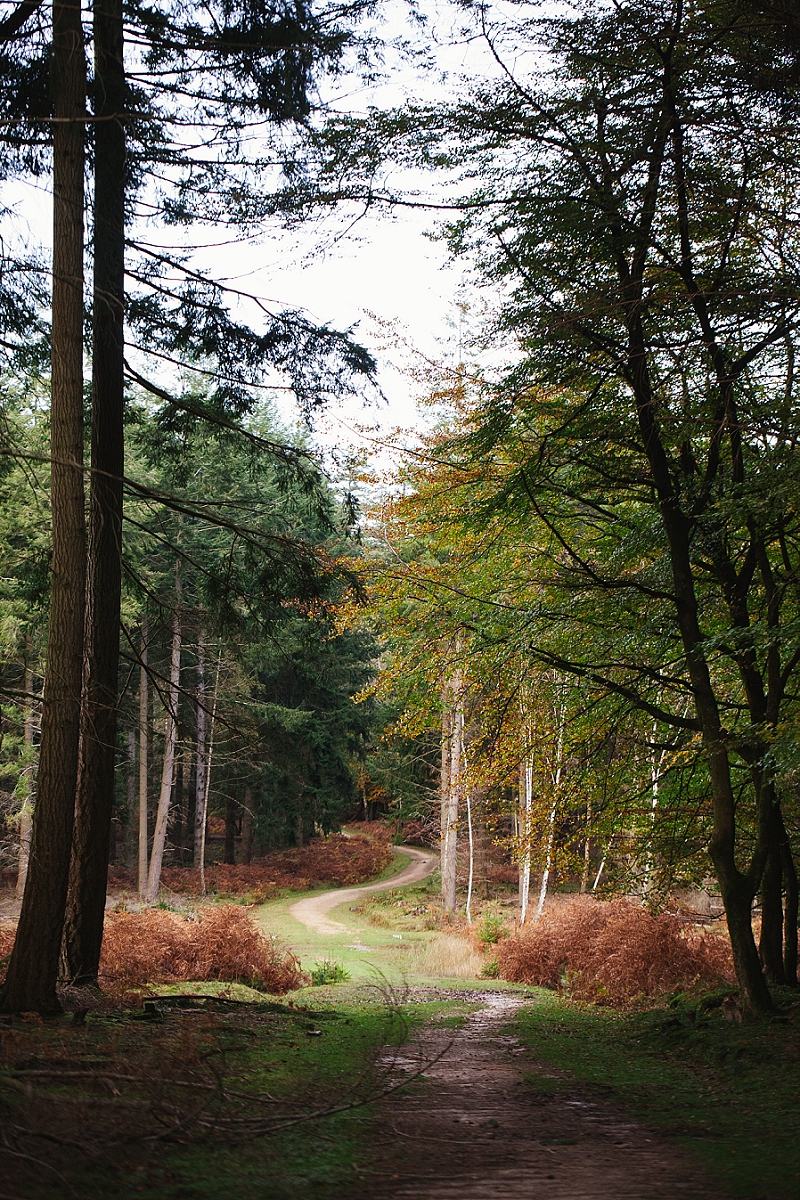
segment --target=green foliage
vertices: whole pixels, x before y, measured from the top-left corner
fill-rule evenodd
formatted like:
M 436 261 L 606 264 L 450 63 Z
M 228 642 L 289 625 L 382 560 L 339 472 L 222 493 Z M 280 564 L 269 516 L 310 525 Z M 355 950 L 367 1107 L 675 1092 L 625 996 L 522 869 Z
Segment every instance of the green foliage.
M 315 963 L 311 969 L 310 974 L 312 986 L 321 986 L 331 984 L 336 984 L 349 981 L 351 975 L 340 962 L 326 959 Z

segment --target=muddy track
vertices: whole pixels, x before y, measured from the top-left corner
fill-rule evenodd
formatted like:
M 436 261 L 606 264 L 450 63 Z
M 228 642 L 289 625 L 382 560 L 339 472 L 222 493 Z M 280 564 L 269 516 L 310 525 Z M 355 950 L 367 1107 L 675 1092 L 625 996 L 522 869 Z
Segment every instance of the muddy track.
M 412 859 L 411 863 L 401 872 L 390 879 L 378 883 L 334 890 L 300 900 L 288 909 L 289 915 L 307 927 L 321 934 L 337 934 L 348 931 L 345 925 L 329 918 L 327 914 L 338 905 L 356 900 L 364 894 L 392 889 L 420 882 L 431 874 L 438 862 L 438 857 L 432 853 L 410 847 L 396 846 L 396 850 Z
M 723 1200 L 690 1157 L 666 1137 L 633 1123 L 585 1089 L 564 1085 L 566 1074 L 536 1063 L 508 1028 L 516 1007 L 530 1001 L 509 993 L 484 992 L 481 1006 L 456 1033 L 432 1026 L 425 1029 L 418 1040 L 385 1060 L 397 1076 L 416 1073 L 422 1064 L 445 1052 L 408 1090 L 393 1095 L 379 1106 L 376 1154 L 371 1171 L 359 1190 L 348 1190 L 349 1200 L 602 1200 Z

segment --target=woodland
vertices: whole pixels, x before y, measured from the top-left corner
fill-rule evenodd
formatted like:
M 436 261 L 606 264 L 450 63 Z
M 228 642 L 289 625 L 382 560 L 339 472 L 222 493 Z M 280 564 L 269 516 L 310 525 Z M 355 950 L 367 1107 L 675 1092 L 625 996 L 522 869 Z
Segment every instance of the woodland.
M 609 1078 L 650 1039 L 660 1063 L 690 1026 L 709 1063 L 796 1060 L 800 822 L 800 486 L 797 346 L 800 339 L 800 21 L 790 0 L 583 0 L 571 5 L 453 3 L 446 29 L 462 65 L 441 64 L 441 11 L 362 0 L 305 5 L 298 0 L 4 1 L 0 15 L 2 174 L 0 261 L 0 998 L 0 1109 L 13 1115 L 1 1140 L 26 1195 L 50 1195 L 37 1173 L 48 1137 L 62 1172 L 79 1142 L 103 1191 L 118 1146 L 282 1137 L 283 1168 L 301 1153 L 294 1129 L 326 1118 L 346 1148 L 349 1109 L 386 1102 L 400 1086 L 375 1072 L 380 1048 L 447 1017 L 443 979 L 549 995 L 519 1034 L 587 1081 L 597 1060 Z M 460 346 L 415 371 L 421 423 L 390 446 L 393 467 L 317 444 L 318 417 L 356 399 L 381 404 L 380 360 L 352 329 L 335 329 L 230 282 L 217 251 L 328 223 L 349 229 L 366 212 L 396 220 L 419 208 L 470 284 L 458 298 Z M 102 1080 L 137 1113 L 124 1140 L 122 1107 L 73 1127 L 54 1092 L 38 1116 L 26 1072 L 66 1071 L 66 1011 L 76 1046 L 95 1010 L 110 1022 Z M 326 944 L 290 923 L 296 896 L 373 881 L 352 944 Z M 375 952 L 385 973 L 382 1009 L 357 993 L 334 1012 L 263 999 L 362 979 L 354 952 Z M 188 1006 L 226 986 L 200 1040 L 176 1032 L 162 1056 L 147 1032 L 182 1019 L 153 998 L 183 987 Z M 253 1049 L 249 1004 L 269 1029 L 269 1054 L 291 1055 L 300 1033 L 338 1042 L 313 1079 L 303 1049 L 295 1073 Z M 761 1158 L 731 1195 L 791 1195 L 796 1179 L 784 1142 L 772 1157 L 788 1174 L 764 1186 Z M 411 68 L 427 81 L 398 103 L 370 104 L 371 91 Z M 747 1112 L 797 1102 L 778 1068 Z M 51 229 L 19 219 L 26 188 L 47 195 Z M 431 870 L 391 890 L 401 842 Z M 399 978 L 441 982 L 400 1019 Z M 319 1144 L 320 1164 L 355 1197 L 354 1170 Z M 388 955 L 405 938 L 415 965 L 395 977 Z M 270 1196 L 312 1194 L 289 1176 Z M 678 1016 L 640 1027 L 667 1003 Z M 18 1048 L 37 1029 L 38 1060 Z M 454 1023 L 471 1020 L 466 991 Z M 227 1065 L 247 1043 L 247 1068 Z M 226 1068 L 207 1067 L 205 1044 Z

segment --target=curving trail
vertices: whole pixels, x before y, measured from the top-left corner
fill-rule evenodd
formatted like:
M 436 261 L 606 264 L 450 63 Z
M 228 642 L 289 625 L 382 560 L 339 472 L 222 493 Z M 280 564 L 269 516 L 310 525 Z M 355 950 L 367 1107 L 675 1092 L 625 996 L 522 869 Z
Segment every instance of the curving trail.
M 289 915 L 310 929 L 320 934 L 330 935 L 348 932 L 345 925 L 328 917 L 329 911 L 339 905 L 356 899 L 366 893 L 388 890 L 422 881 L 432 873 L 438 862 L 437 856 L 429 852 L 410 847 L 396 846 L 397 851 L 411 858 L 412 862 L 397 875 L 380 883 L 338 889 L 298 901 L 288 909 Z

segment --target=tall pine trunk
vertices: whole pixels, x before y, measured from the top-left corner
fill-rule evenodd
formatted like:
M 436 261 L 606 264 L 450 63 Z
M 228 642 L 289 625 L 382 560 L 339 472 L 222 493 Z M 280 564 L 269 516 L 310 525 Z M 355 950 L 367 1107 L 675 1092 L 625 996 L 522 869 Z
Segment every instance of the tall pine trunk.
M 17 876 L 15 894 L 17 899 L 21 899 L 24 893 L 29 865 L 32 828 L 32 762 L 26 768 L 25 793 L 19 819 L 19 847 Z M 33 674 L 30 667 L 30 638 L 26 636 L 24 679 L 26 697 L 23 730 L 23 740 L 27 756 L 32 755 L 34 728 L 33 687 Z
M 138 788 L 138 892 L 141 899 L 145 897 L 147 881 L 148 859 L 148 773 L 149 711 L 148 646 L 148 628 L 146 614 L 142 619 L 141 640 L 139 698 L 139 755 Z
M 253 799 L 252 789 L 247 785 L 245 792 L 242 819 L 242 829 L 241 833 L 242 845 L 242 864 L 248 865 L 252 862 L 254 826 Z
M 101 950 L 114 796 L 121 586 L 122 490 L 124 463 L 123 405 L 124 386 L 123 365 L 125 144 L 122 0 L 94 0 L 95 124 L 91 468 L 84 675 L 81 744 L 70 877 L 62 959 L 62 975 L 78 985 L 96 982 Z
M 205 631 L 201 624 L 197 634 L 196 730 L 197 734 L 196 749 L 194 835 L 193 865 L 197 868 L 202 867 L 205 844 L 206 796 L 206 776 L 207 772 L 206 749 L 206 736 L 207 724 L 205 671 L 206 663 Z
M 15 944 L 3 992 L 2 1006 L 5 1011 L 60 1012 L 56 990 L 69 875 L 78 764 L 85 600 L 85 531 L 83 465 L 83 258 L 84 160 L 86 65 L 80 7 L 54 0 L 52 74 L 54 99 L 53 148 L 53 264 L 51 358 L 51 495 L 52 531 L 51 596 L 36 803 L 32 826 L 31 857 Z
M 144 899 L 149 903 L 154 903 L 158 896 L 169 818 L 177 735 L 182 630 L 181 619 L 181 588 L 180 563 L 176 565 L 176 586 L 170 666 L 170 683 L 165 720 L 164 751 L 159 798 Z

